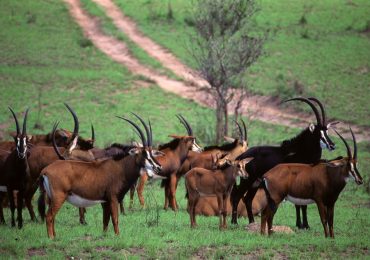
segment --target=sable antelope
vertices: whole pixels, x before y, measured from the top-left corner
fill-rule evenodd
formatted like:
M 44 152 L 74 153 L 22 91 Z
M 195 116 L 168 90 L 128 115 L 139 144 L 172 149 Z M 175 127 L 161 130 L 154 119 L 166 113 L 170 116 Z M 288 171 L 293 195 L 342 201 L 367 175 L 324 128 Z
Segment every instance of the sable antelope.
M 176 177 L 172 184 L 176 189 L 179 179 L 188 172 L 191 168 L 198 167 L 212 170 L 214 164 L 213 159 L 218 157 L 222 157 L 231 161 L 236 159 L 235 158 L 243 152 L 247 150 L 247 132 L 245 123 L 242 119 L 242 121 L 244 132 L 242 131 L 241 127 L 237 121 L 236 123 L 239 130 L 239 139 L 233 139 L 228 137 L 227 140 L 232 140 L 232 142 L 222 146 L 209 146 L 204 148 L 204 150 L 199 153 L 196 153 L 192 151 L 189 151 L 188 155 L 181 167 L 177 172 L 175 177 Z M 187 130 L 189 135 L 193 135 L 192 129 L 189 123 L 188 123 L 182 116 L 180 120 Z M 168 204 L 169 197 L 165 193 L 165 209 Z M 163 180 L 162 183 L 168 183 L 170 180 Z
M 279 164 L 269 171 L 264 176 L 264 180 L 267 196 L 276 206 L 272 208 L 268 206 L 263 210 L 261 221 L 261 234 L 265 234 L 266 221 L 268 225 L 268 234 L 272 234 L 272 228 L 273 218 L 277 207 L 281 201 L 285 198 L 295 204 L 304 205 L 316 202 L 324 230 L 325 237 L 329 236 L 334 238 L 334 231 L 333 227 L 334 217 L 334 207 L 339 195 L 345 186 L 349 179 L 353 178 L 358 185 L 363 184 L 363 180 L 357 168 L 357 146 L 355 136 L 350 128 L 354 146 L 354 154 L 352 155 L 350 147 L 342 136 L 336 132 L 345 144 L 347 151 L 347 157 L 341 159 L 313 165 L 299 164 Z
M 50 146 L 38 145 L 32 145 L 29 141 L 30 135 L 27 135 L 27 145 L 30 146 L 25 160 L 27 160 L 27 174 L 27 181 L 22 195 L 32 221 L 37 220 L 32 205 L 32 198 L 37 189 L 39 176 L 42 169 L 58 159 L 58 157 Z M 69 145 L 68 151 L 71 149 L 91 149 L 95 139 L 93 127 L 92 128 L 92 139 L 84 139 L 78 136 L 79 123 L 76 115 L 72 108 L 66 104 L 65 105 L 72 115 L 74 120 L 74 129 L 73 133 L 66 130 L 59 130 L 53 129 L 52 134 L 46 135 L 49 142 L 52 138 L 55 146 L 58 142 L 66 145 L 65 141 L 69 141 L 73 140 L 73 143 Z M 6 222 L 2 216 L 2 205 L 0 205 L 0 222 Z M 39 137 L 38 140 L 42 143 L 47 139 Z M 8 169 L 16 168 L 18 166 L 8 166 Z M 0 190 L 6 192 L 6 186 Z M 62 131 L 64 133 L 68 133 L 68 135 L 61 135 Z M 61 149 L 64 154 L 65 149 L 63 146 Z M 0 171 L 6 170 L 0 166 Z M 6 174 L 11 176 L 11 173 Z M 4 172 L 2 175 L 6 175 Z
M 45 168 L 42 172 L 42 176 L 41 189 L 46 192 L 50 202 L 48 211 L 46 215 L 46 220 L 47 230 L 49 238 L 55 238 L 54 220 L 57 213 L 65 200 L 78 207 L 82 207 L 91 206 L 100 202 L 103 209 L 103 231 L 107 230 L 110 216 L 112 218 L 115 234 L 119 234 L 118 221 L 118 202 L 121 201 L 127 191 L 145 169 L 149 175 L 156 174 L 161 170 L 161 166 L 154 157 L 157 153 L 151 149 L 152 141 L 152 136 L 150 131 L 146 139 L 141 129 L 133 122 L 125 118 L 121 118 L 133 126 L 139 134 L 144 147 L 140 148 L 136 147 L 131 149 L 128 156 L 114 158 L 96 162 L 64 161 L 57 161 Z
M 11 152 L 7 158 L 4 164 L 4 171 L 2 175 L 0 175 L 0 189 L 2 192 L 0 192 L 0 201 L 2 202 L 3 197 L 4 191 L 6 191 L 9 199 L 10 208 L 11 212 L 11 225 L 15 227 L 15 222 L 14 215 L 15 207 L 14 194 L 17 190 L 17 216 L 18 228 L 22 228 L 23 224 L 22 212 L 24 195 L 26 190 L 27 184 L 29 181 L 29 174 L 27 160 L 28 146 L 28 140 L 26 128 L 28 112 L 28 108 L 26 111 L 24 116 L 22 132 L 20 130 L 19 123 L 16 115 L 13 110 L 9 107 L 15 121 L 17 134 L 14 138 L 15 145 L 16 149 Z M 2 205 L 0 205 L 0 221 L 4 223 L 5 221 L 4 219 Z
M 254 158 L 246 158 L 241 161 L 236 161 L 232 162 L 228 159 L 220 163 L 217 170 L 209 170 L 201 168 L 194 168 L 185 174 L 185 183 L 188 199 L 188 204 L 191 226 L 192 228 L 196 227 L 195 210 L 200 197 L 214 195 L 217 197 L 218 207 L 218 211 L 220 218 L 219 228 L 223 229 L 227 227 L 226 222 L 227 209 L 226 208 L 226 202 L 229 198 L 231 191 L 237 176 L 246 177 L 248 176 L 244 169 L 244 164 L 246 164 Z
M 311 164 L 315 164 L 319 162 L 322 154 L 322 149 L 326 148 L 330 150 L 334 150 L 335 146 L 328 135 L 328 129 L 337 122 L 327 123 L 325 111 L 323 106 L 320 101 L 315 98 L 305 98 L 300 97 L 287 100 L 283 102 L 297 101 L 301 101 L 309 105 L 313 111 L 317 121 L 317 125 L 311 124 L 293 139 L 283 141 L 280 146 L 258 146 L 250 148 L 244 153 L 240 155 L 237 159 L 241 159 L 253 156 L 254 160 L 246 166 L 246 170 L 249 174 L 249 179 L 242 179 L 239 186 L 234 186 L 231 196 L 233 210 L 232 219 L 232 223 L 237 224 L 237 205 L 242 197 L 246 205 L 248 214 L 249 224 L 255 221 L 251 209 L 251 204 L 257 189 L 252 187 L 253 183 L 269 170 L 280 163 L 289 163 L 293 162 Z M 297 206 L 297 218 L 296 225 L 300 228 L 309 228 L 306 212 L 307 207 L 303 206 L 303 225 L 301 224 L 299 212 L 299 208 Z M 318 104 L 321 109 L 322 119 L 318 110 L 312 101 Z M 246 198 L 242 196 L 247 192 Z
M 214 196 L 200 196 L 197 204 L 195 208 L 195 215 L 212 216 L 219 216 L 218 206 L 217 202 L 217 198 Z M 258 214 L 266 207 L 267 203 L 266 195 L 263 189 L 260 188 L 253 199 L 252 204 L 252 212 L 254 216 Z M 247 217 L 247 212 L 244 203 L 240 200 L 237 210 L 237 214 L 238 218 L 243 217 Z M 232 211 L 231 204 L 230 200 L 227 200 L 226 203 L 227 216 L 231 215 Z
M 165 198 L 169 198 L 165 200 L 164 210 L 168 208 L 169 202 L 172 209 L 176 211 L 177 209 L 176 194 L 177 182 L 177 178 L 176 173 L 183 163 L 187 156 L 190 151 L 197 152 L 197 153 L 201 151 L 201 149 L 194 139 L 196 138 L 192 136 L 192 131 L 190 126 L 182 116 L 179 115 L 177 116 L 180 121 L 185 127 L 187 131 L 188 135 L 184 136 L 170 135 L 173 139 L 168 143 L 159 146 L 158 150 L 163 153 L 163 156 L 158 157 L 157 159 L 162 166 L 162 170 L 160 176 L 167 178 L 164 182 L 163 180 L 161 185 L 165 190 Z M 147 179 L 147 176 L 143 175 L 141 176 L 138 191 L 139 199 L 144 205 L 144 199 L 142 195 L 144 185 Z

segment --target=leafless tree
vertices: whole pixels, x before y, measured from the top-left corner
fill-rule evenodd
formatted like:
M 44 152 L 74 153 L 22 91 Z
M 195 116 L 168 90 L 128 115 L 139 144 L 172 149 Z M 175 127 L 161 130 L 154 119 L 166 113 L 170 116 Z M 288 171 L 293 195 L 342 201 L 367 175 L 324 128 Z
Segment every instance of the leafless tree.
M 258 34 L 252 24 L 252 17 L 258 9 L 254 0 L 194 0 L 192 13 L 194 26 L 196 33 L 192 36 L 190 52 L 196 62 L 200 74 L 209 84 L 211 88 L 200 88 L 200 91 L 206 91 L 210 93 L 214 99 L 216 104 L 216 142 L 220 142 L 223 136 L 228 134 L 228 114 L 229 110 L 228 105 L 233 99 L 237 98 L 236 105 L 240 105 L 247 92 L 245 86 L 239 84 L 242 78 L 246 76 L 246 71 L 258 58 L 261 54 L 265 36 Z M 235 111 L 239 111 L 237 107 Z

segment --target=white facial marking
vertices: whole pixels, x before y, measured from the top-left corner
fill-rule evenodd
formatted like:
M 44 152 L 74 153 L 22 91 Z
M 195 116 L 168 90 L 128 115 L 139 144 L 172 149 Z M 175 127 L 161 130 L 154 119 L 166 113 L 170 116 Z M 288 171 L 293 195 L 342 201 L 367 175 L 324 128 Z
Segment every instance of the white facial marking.
M 70 146 L 69 152 L 71 152 L 76 148 L 78 139 L 78 136 L 76 136 L 73 141 L 71 147 Z
M 5 186 L 0 186 L 0 192 L 7 192 L 7 187 Z
M 88 207 L 93 206 L 97 204 L 103 203 L 106 201 L 102 200 L 92 200 L 86 199 L 76 194 L 73 193 L 67 197 L 67 201 L 73 205 L 77 207 Z
M 312 199 L 305 199 L 293 197 L 289 195 L 286 197 L 286 201 L 287 200 L 296 205 L 301 205 L 299 206 L 315 203 Z

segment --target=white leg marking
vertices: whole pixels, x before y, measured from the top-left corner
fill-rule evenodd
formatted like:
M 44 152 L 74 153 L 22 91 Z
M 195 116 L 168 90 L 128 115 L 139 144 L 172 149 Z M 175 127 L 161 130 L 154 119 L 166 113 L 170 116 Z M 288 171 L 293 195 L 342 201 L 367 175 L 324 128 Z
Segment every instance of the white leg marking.
M 45 176 L 43 177 L 44 181 L 43 183 L 44 187 L 44 188 L 50 200 L 52 197 L 50 186 L 49 181 L 47 176 Z

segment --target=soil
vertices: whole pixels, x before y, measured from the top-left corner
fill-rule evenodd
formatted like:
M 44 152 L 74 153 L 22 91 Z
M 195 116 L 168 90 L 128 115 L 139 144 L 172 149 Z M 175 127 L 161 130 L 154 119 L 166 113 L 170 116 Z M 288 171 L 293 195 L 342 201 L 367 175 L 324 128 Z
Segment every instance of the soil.
M 112 20 L 116 27 L 122 31 L 136 44 L 145 51 L 152 57 L 160 62 L 163 66 L 184 80 L 174 80 L 142 64 L 134 57 L 131 54 L 125 43 L 111 36 L 104 34 L 97 19 L 91 16 L 82 9 L 79 0 L 64 0 L 68 6 L 71 15 L 82 29 L 86 38 L 90 39 L 95 46 L 112 59 L 126 67 L 133 74 L 143 76 L 154 82 L 160 87 L 165 90 L 171 92 L 184 98 L 192 100 L 203 106 L 215 108 L 215 103 L 210 93 L 197 91 L 197 87 L 209 87 L 207 83 L 202 79 L 190 68 L 185 65 L 166 49 L 159 45 L 149 38 L 142 34 L 133 21 L 124 15 L 118 7 L 110 0 L 92 0 L 96 3 L 101 6 L 106 13 Z M 315 122 L 314 116 L 298 112 L 291 109 L 286 109 L 281 106 L 279 101 L 271 97 L 254 95 L 249 95 L 243 100 L 240 111 L 250 119 L 257 119 L 264 122 L 298 128 L 307 127 L 309 122 Z M 351 126 L 356 135 L 358 141 L 370 141 L 370 132 L 368 127 Z M 341 124 L 336 126 L 343 134 L 346 137 L 350 137 L 347 126 Z M 232 101 L 229 106 L 230 115 L 235 111 L 236 101 Z

